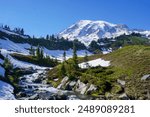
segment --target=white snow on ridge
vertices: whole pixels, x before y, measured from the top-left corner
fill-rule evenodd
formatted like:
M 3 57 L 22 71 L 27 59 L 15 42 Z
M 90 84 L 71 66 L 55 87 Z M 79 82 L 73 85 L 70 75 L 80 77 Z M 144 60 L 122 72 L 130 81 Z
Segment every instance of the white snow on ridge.
M 31 63 L 20 61 L 16 59 L 9 55 L 9 51 L 5 50 L 6 49 L 1 49 L 1 54 L 6 57 L 6 55 L 12 64 L 14 68 L 28 68 L 32 67 L 34 69 L 45 69 L 48 67 L 41 67 L 37 65 L 35 65 Z
M 93 60 L 86 62 L 90 65 L 88 66 L 94 67 L 99 66 L 106 67 L 110 66 L 110 61 L 106 61 L 100 58 L 98 59 Z M 80 62 L 79 67 L 84 69 L 85 68 L 87 67 L 85 62 L 82 63 L 81 64 Z
M 44 47 L 44 51 L 45 55 L 48 55 L 52 57 L 52 58 L 56 58 L 61 61 L 63 60 L 63 55 L 64 51 L 62 50 L 49 50 L 45 48 Z M 66 51 L 66 59 L 72 58 L 73 51 L 74 50 L 70 49 Z M 77 54 L 80 58 L 81 57 L 85 56 L 85 51 L 87 50 L 79 50 L 78 52 L 77 50 Z M 88 55 L 92 55 L 93 54 L 87 51 Z
M 0 39 L 0 48 L 2 52 L 3 50 L 3 54 L 6 58 L 6 55 L 13 53 L 18 53 L 26 55 L 29 55 L 29 51 L 26 49 L 28 49 L 32 46 L 29 44 L 25 43 L 23 44 L 19 43 L 15 43 L 9 40 L 10 39 L 3 40 L 5 39 Z M 57 59 L 62 61 L 63 59 L 63 52 L 65 51 L 61 50 L 49 50 L 44 47 L 43 46 L 44 54 L 47 55 L 48 55 L 52 57 L 53 58 L 57 58 Z M 66 59 L 68 59 L 72 57 L 72 49 L 68 49 L 70 50 L 66 50 Z M 81 51 L 77 51 L 77 55 L 80 57 L 86 56 L 85 55 L 85 51 L 87 50 L 79 50 Z M 88 52 L 88 55 L 90 55 L 93 53 Z M 34 47 L 35 49 L 37 48 L 35 47 Z
M 0 100 L 15 100 L 15 98 L 13 94 L 13 92 L 14 88 L 9 84 L 2 81 L 0 81 Z
M 129 34 L 129 28 L 125 25 L 114 24 L 104 21 L 100 21 L 84 20 L 80 20 L 80 21 L 74 24 L 68 28 L 58 34 L 59 37 L 64 37 L 66 39 L 72 40 L 77 39 L 83 43 L 87 46 L 91 43 L 91 41 L 95 40 L 96 41 L 101 38 L 112 38 L 125 34 Z
M 31 63 L 20 61 L 16 59 L 12 58 L 14 57 L 8 56 L 9 59 L 12 64 L 13 64 L 14 68 L 31 68 L 32 67 L 34 69 L 45 69 L 48 67 L 41 67 L 37 65 L 35 65 Z
M 17 52 L 20 53 L 25 54 L 29 54 L 28 50 L 25 48 L 29 48 L 31 46 L 28 44 L 18 44 L 13 42 L 8 39 L 4 40 L 5 39 L 0 39 L 0 48 L 4 49 L 10 52 L 11 53 Z

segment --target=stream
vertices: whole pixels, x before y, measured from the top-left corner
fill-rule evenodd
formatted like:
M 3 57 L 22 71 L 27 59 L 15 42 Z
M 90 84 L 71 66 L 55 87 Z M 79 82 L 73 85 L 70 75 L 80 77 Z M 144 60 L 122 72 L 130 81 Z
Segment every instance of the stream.
M 16 94 L 16 99 L 21 100 L 73 100 L 88 99 L 90 98 L 84 95 L 77 94 L 72 91 L 62 90 L 55 88 L 51 85 L 46 83 L 46 76 L 47 70 L 45 69 L 36 69 L 33 74 L 23 75 L 25 76 L 20 77 L 19 86 L 21 90 L 20 92 Z

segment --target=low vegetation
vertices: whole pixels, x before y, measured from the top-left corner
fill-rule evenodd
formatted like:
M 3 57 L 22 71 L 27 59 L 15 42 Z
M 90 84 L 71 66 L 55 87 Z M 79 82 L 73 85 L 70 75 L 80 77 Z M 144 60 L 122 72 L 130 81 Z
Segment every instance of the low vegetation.
M 56 59 L 51 58 L 48 56 L 44 56 L 43 50 L 38 47 L 36 50 L 31 49 L 30 51 L 31 55 L 27 55 L 17 54 L 18 53 L 11 54 L 11 56 L 19 60 L 35 64 L 36 65 L 47 67 L 53 67 L 59 64 L 58 60 Z
M 59 86 L 58 85 L 62 79 L 66 74 L 60 75 L 59 72 L 62 66 L 63 65 L 66 71 L 70 70 L 71 69 L 71 72 L 75 74 L 73 78 L 69 79 L 72 80 L 76 80 L 80 79 L 82 82 L 86 84 L 86 83 L 93 84 L 99 88 L 96 91 L 91 93 L 90 95 L 96 96 L 101 95 L 107 95 L 110 93 L 114 95 L 120 94 L 124 91 L 130 98 L 131 99 L 147 99 L 147 90 L 150 90 L 150 85 L 149 81 L 141 81 L 141 77 L 147 74 L 150 74 L 149 68 L 150 64 L 150 48 L 149 46 L 137 45 L 133 45 L 131 46 L 127 46 L 120 49 L 116 51 L 106 55 L 94 55 L 87 58 L 90 60 L 95 59 L 99 57 L 103 58 L 103 59 L 111 61 L 111 66 L 106 68 L 107 67 L 103 67 L 99 66 L 94 68 L 89 67 L 88 69 L 81 69 L 75 70 L 73 69 L 68 67 L 68 65 L 73 62 L 70 62 L 74 59 L 71 59 L 56 67 L 52 70 L 49 71 L 49 79 L 48 77 L 49 82 L 53 82 L 53 84 L 55 83 L 55 86 Z M 117 82 L 117 78 L 126 82 L 124 90 Z M 83 63 L 84 59 L 85 58 L 79 58 L 78 60 Z M 59 79 L 56 81 L 54 81 L 54 79 Z

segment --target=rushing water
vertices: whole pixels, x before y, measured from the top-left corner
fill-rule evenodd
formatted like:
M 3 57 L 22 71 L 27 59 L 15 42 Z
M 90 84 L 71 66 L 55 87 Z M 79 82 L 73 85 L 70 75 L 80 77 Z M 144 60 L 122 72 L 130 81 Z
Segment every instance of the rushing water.
M 84 99 L 88 99 L 90 98 L 84 95 L 77 94 L 72 91 L 61 90 L 56 88 L 52 87 L 52 85 L 48 84 L 46 84 L 46 70 L 44 69 L 38 69 L 40 70 L 36 70 L 36 72 L 32 74 L 25 75 L 21 77 L 20 78 L 19 87 L 20 85 L 21 90 L 17 95 L 17 99 L 24 100 L 39 100 L 37 99 L 42 100 L 75 100 Z

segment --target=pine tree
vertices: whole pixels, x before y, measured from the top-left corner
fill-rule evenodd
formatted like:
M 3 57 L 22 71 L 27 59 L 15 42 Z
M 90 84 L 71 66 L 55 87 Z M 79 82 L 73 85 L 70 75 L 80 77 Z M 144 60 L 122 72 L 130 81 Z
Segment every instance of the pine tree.
M 46 40 L 49 40 L 49 35 L 46 35 Z
M 33 47 L 32 44 L 29 50 L 29 54 L 33 55 L 34 56 L 35 56 L 35 52 Z
M 66 51 L 64 51 L 63 56 L 63 60 L 65 63 L 66 59 Z
M 40 49 L 40 59 L 42 60 L 44 58 L 44 54 L 43 49 Z
M 24 35 L 24 30 L 23 27 L 20 31 L 20 34 Z
M 36 50 L 36 56 L 39 61 L 41 57 L 40 56 L 40 47 L 38 46 Z
M 85 53 L 84 60 L 86 68 L 89 68 L 88 58 L 88 54 L 86 50 Z
M 77 53 L 75 42 L 74 40 L 73 45 L 73 66 L 75 70 L 78 70 L 79 66 L 78 66 Z
M 6 70 L 7 71 L 12 69 L 13 67 L 13 66 L 9 60 L 7 55 L 5 59 L 4 58 L 4 63 L 3 64 Z

